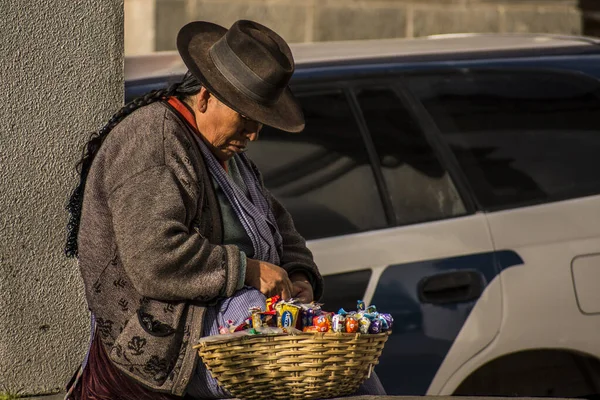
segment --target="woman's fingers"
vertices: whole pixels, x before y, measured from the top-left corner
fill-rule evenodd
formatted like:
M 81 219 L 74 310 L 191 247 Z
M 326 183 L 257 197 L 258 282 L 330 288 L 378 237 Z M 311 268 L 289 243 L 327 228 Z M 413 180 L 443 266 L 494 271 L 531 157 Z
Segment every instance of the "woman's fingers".
M 292 296 L 292 291 L 291 284 L 289 285 L 284 285 L 286 286 L 282 289 L 281 294 L 280 294 L 283 300 L 289 300 Z
M 268 297 L 278 295 L 286 300 L 292 297 L 293 291 L 292 283 L 288 277 L 287 273 L 283 268 L 267 262 L 256 260 L 248 258 L 246 272 L 246 284 L 255 287 Z
M 271 263 L 248 258 L 246 272 L 246 284 L 254 287 L 260 290 L 265 296 L 270 297 L 278 294 L 283 300 L 287 300 L 291 298 L 296 298 L 305 303 L 311 303 L 314 299 L 314 295 L 312 287 L 308 278 L 303 272 L 294 272 L 290 278 L 284 269 Z
M 301 281 L 294 281 L 293 284 L 293 291 L 292 293 L 293 297 L 299 299 L 303 303 L 309 303 L 313 301 L 313 292 L 312 287 L 309 282 Z

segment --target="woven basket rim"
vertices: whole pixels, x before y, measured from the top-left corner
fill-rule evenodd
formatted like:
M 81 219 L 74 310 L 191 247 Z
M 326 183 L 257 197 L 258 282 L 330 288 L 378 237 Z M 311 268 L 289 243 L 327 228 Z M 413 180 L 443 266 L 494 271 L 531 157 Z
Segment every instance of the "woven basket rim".
M 285 333 L 269 334 L 263 334 L 239 336 L 231 338 L 224 337 L 221 341 L 216 339 L 209 342 L 204 342 L 196 344 L 191 348 L 198 349 L 204 346 L 213 345 L 217 345 L 227 343 L 232 343 L 240 341 L 250 341 L 256 339 L 263 339 L 267 337 L 278 337 L 287 336 L 291 338 L 296 337 L 316 337 L 339 338 L 358 337 L 377 338 L 389 335 L 393 332 L 391 330 L 376 334 L 366 334 L 358 332 L 354 333 L 338 332 L 301 332 L 290 334 Z

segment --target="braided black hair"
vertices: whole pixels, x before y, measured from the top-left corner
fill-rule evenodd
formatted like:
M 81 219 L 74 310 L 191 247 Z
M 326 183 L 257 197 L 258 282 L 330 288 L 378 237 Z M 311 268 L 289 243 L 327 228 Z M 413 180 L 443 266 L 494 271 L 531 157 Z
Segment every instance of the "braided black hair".
M 83 199 L 86 181 L 89 172 L 93 161 L 103 142 L 112 129 L 116 126 L 127 116 L 137 109 L 168 97 L 175 96 L 183 101 L 188 97 L 197 94 L 200 90 L 202 86 L 199 80 L 188 71 L 184 76 L 181 81 L 171 84 L 168 88 L 159 90 L 154 90 L 129 102 L 117 112 L 112 117 L 105 126 L 98 131 L 93 133 L 88 141 L 84 146 L 83 153 L 81 160 L 77 163 L 76 168 L 80 178 L 78 185 L 73 191 L 67 204 L 66 208 L 70 215 L 67 227 L 67 237 L 65 249 L 66 256 L 70 258 L 78 258 L 78 249 L 77 240 L 82 210 Z

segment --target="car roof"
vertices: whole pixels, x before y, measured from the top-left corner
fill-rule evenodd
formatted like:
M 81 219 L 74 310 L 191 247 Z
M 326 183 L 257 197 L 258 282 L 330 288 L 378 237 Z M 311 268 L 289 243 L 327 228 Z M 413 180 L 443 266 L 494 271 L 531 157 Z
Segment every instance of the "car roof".
M 521 55 L 570 54 L 584 52 L 600 52 L 600 39 L 581 36 L 571 36 L 540 34 L 446 34 L 410 39 L 386 39 L 296 43 L 290 44 L 296 63 L 296 69 L 333 64 L 346 64 L 350 63 L 394 61 L 443 60 L 490 57 L 506 54 Z M 184 74 L 187 69 L 176 51 L 167 51 L 125 58 L 125 81 L 159 77 L 165 77 Z

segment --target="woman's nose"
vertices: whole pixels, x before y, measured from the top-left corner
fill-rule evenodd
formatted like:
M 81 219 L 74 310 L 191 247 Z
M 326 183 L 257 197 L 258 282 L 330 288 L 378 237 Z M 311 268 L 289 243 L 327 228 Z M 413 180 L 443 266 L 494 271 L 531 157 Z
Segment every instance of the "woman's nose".
M 258 123 L 254 123 L 253 126 L 246 130 L 245 133 L 248 140 L 252 142 L 258 140 L 259 136 L 259 133 L 262 127 L 262 124 Z
M 256 131 L 248 131 L 247 136 L 249 141 L 253 142 L 257 140 L 259 135 L 260 134 Z

